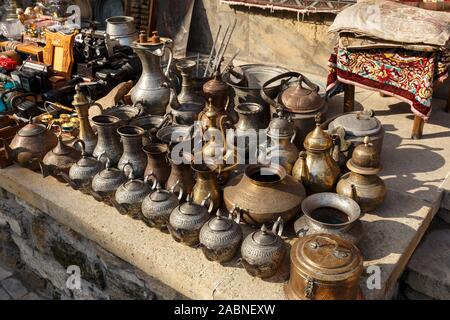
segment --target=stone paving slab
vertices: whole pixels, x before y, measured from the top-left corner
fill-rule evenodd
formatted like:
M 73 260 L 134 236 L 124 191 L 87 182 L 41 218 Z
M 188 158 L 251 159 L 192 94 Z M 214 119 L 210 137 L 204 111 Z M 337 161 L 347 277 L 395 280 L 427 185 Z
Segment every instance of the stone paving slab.
M 450 228 L 447 229 L 435 230 L 429 233 L 417 249 L 411 259 L 408 265 L 408 274 L 406 278 L 406 283 L 413 289 L 430 297 L 441 300 L 450 300 Z
M 0 301 L 7 300 L 11 300 L 11 298 L 8 294 L 4 289 L 0 287 Z
M 2 281 L 2 280 L 7 278 L 11 276 L 12 274 L 11 272 L 5 269 L 0 266 L 0 281 Z
M 28 291 L 18 279 L 13 278 L 9 278 L 0 282 L 3 287 L 12 298 L 16 300 L 23 297 L 24 296 L 28 293 Z
M 97 243 L 107 250 L 144 271 L 187 297 L 195 299 L 284 299 L 283 284 L 287 276 L 287 263 L 278 275 L 266 281 L 250 277 L 241 267 L 236 267 L 236 260 L 224 266 L 206 260 L 201 251 L 189 248 L 172 240 L 170 235 L 147 227 L 144 223 L 119 214 L 114 209 L 96 201 L 90 197 L 61 184 L 51 177 L 47 177 L 44 184 L 41 175 L 16 166 L 12 166 L 0 171 L 0 187 L 16 195 L 33 206 L 47 213 L 56 220 Z M 393 289 L 405 266 L 437 210 L 437 206 L 432 206 L 427 202 L 403 192 L 389 190 L 386 202 L 379 210 L 362 218 L 366 232 L 366 236 L 359 245 L 365 259 L 365 266 L 376 265 L 380 267 L 381 274 L 381 289 L 367 290 L 365 277 L 361 282 L 366 299 L 385 299 L 391 297 Z

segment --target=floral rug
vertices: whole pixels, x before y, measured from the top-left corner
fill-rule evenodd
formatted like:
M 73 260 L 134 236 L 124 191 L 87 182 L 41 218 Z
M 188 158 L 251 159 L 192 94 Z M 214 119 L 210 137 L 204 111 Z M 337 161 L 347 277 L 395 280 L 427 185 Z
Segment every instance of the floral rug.
M 349 50 L 342 48 L 338 48 L 330 57 L 329 64 L 329 72 L 327 82 L 327 92 L 331 95 L 341 91 L 340 83 L 350 84 L 381 92 L 388 95 L 396 97 L 410 104 L 412 112 L 427 121 L 431 112 L 431 103 L 434 87 L 448 77 L 448 62 L 440 51 L 430 52 L 423 52 L 398 49 Z

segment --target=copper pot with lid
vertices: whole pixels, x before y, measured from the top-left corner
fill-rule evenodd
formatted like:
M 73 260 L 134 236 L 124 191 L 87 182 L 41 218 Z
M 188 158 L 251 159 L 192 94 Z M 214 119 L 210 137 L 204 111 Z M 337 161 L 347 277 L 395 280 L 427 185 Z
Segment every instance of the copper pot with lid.
M 285 287 L 285 291 L 289 299 L 316 300 L 353 300 L 362 299 L 362 294 L 359 285 L 359 281 L 363 271 L 363 258 L 358 248 L 353 244 L 343 239 L 336 235 L 324 234 L 315 234 L 298 239 L 293 245 L 291 249 L 290 260 L 290 278 Z
M 319 92 L 320 88 L 302 74 L 297 72 L 286 72 L 271 79 L 264 83 L 261 89 L 261 96 L 271 107 L 271 113 L 274 114 L 279 110 L 284 110 L 291 118 L 296 128 L 296 136 L 294 142 L 297 147 L 301 147 L 303 141 L 307 134 L 315 128 L 315 115 L 319 112 L 326 116 L 328 106 L 325 100 L 320 96 Z M 272 99 L 268 93 L 267 88 L 277 81 L 282 81 L 283 86 L 276 99 Z M 292 81 L 292 78 L 297 78 L 296 81 Z

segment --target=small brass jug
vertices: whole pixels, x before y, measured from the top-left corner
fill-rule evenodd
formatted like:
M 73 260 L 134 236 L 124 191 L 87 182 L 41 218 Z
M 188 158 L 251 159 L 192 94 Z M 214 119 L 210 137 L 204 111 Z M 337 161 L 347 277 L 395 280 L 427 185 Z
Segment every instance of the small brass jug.
M 336 193 L 353 198 L 360 206 L 362 212 L 369 212 L 374 210 L 380 206 L 384 201 L 386 194 L 386 187 L 383 181 L 377 174 L 381 171 L 380 156 L 377 147 L 370 143 L 370 137 L 366 136 L 363 144 L 358 145 L 354 150 L 351 159 L 347 162 L 347 166 L 350 172 L 343 175 L 336 186 Z

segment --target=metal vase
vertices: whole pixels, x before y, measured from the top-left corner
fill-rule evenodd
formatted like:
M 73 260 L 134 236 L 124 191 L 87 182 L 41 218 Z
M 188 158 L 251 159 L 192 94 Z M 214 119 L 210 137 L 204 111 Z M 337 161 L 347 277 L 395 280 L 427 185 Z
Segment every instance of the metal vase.
M 143 147 L 143 151 L 147 154 L 147 165 L 145 171 L 145 176 L 152 174 L 156 179 L 160 185 L 164 186 L 170 174 L 170 164 L 167 157 L 168 149 L 167 145 L 163 144 L 156 143 L 152 143 Z
M 134 103 L 140 101 L 144 106 L 145 113 L 155 115 L 164 115 L 170 98 L 169 80 L 166 74 L 163 73 L 161 67 L 161 57 L 164 56 L 165 50 L 168 49 L 164 44 L 160 44 L 145 46 L 135 42 L 132 47 L 141 60 L 142 68 L 142 74 L 139 80 L 131 91 L 131 98 Z M 170 69 L 171 59 L 169 61 L 168 71 Z
M 98 139 L 97 144 L 93 152 L 93 156 L 97 158 L 101 155 L 104 154 L 110 161 L 111 166 L 115 166 L 119 161 L 120 157 L 122 156 L 123 150 L 117 130 L 120 124 L 120 119 L 114 116 L 102 115 L 92 117 L 92 121 L 95 125 L 97 129 L 97 135 Z
M 122 171 L 126 163 L 130 163 L 133 169 L 133 173 L 135 177 L 143 177 L 147 163 L 147 157 L 142 149 L 142 137 L 146 131 L 140 127 L 134 126 L 122 126 L 117 129 L 118 134 L 120 135 L 123 146 L 123 153 L 119 160 L 118 164 L 118 168 Z

